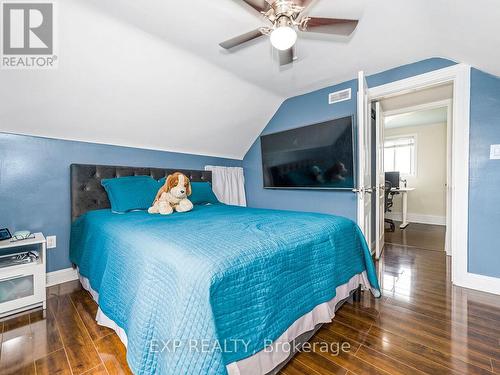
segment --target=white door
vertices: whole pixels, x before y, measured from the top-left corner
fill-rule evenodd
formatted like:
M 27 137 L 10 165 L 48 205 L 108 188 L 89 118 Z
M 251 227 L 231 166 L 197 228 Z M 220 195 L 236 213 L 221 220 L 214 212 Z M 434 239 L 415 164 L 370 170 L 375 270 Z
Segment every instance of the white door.
M 372 192 L 371 179 L 371 117 L 370 104 L 368 98 L 368 88 L 364 73 L 359 71 L 358 78 L 358 117 L 357 121 L 358 129 L 357 145 L 358 149 L 358 169 L 357 188 L 354 190 L 358 197 L 358 207 L 357 218 L 358 224 L 361 229 L 370 248 L 372 247 L 371 236 L 371 194 Z
M 379 259 L 383 249 L 385 241 L 385 228 L 384 224 L 385 212 L 385 182 L 384 159 L 384 118 L 383 109 L 379 101 L 376 104 L 376 181 L 376 224 L 375 228 L 376 250 L 376 259 Z

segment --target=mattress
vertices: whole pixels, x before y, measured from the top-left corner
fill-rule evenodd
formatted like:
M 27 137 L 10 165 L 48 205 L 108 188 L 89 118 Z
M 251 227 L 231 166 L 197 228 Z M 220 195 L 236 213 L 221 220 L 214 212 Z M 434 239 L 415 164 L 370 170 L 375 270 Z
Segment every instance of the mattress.
M 320 314 L 322 320 L 329 321 L 334 314 L 328 304 L 343 295 L 338 288 L 350 283 L 361 284 L 378 296 L 379 288 L 369 250 L 356 224 L 347 219 L 330 215 L 254 209 L 222 205 L 196 206 L 192 212 L 166 216 L 152 215 L 142 212 L 133 212 L 121 215 L 103 209 L 89 212 L 73 222 L 70 251 L 71 261 L 78 265 L 80 274 L 98 298 L 101 317 L 113 323 L 127 346 L 127 361 L 135 374 L 245 374 L 244 361 L 250 362 L 271 343 L 286 340 L 304 330 L 304 322 L 308 322 L 307 328 L 317 323 L 315 319 L 301 318 Z M 277 353 L 275 360 L 258 360 L 263 374 L 283 356 Z M 299 328 L 289 331 L 296 323 Z

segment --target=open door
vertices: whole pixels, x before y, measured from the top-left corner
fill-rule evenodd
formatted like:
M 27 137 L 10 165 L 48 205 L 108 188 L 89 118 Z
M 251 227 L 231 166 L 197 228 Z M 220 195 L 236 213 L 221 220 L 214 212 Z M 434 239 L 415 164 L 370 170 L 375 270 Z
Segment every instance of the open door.
M 385 239 L 385 227 L 384 223 L 385 213 L 385 182 L 384 159 L 384 118 L 383 109 L 379 101 L 375 105 L 376 115 L 375 113 L 376 119 L 376 172 L 376 220 L 375 230 L 376 250 L 375 255 L 376 259 L 379 259 L 384 247 Z
M 373 191 L 371 181 L 371 114 L 368 97 L 368 86 L 365 77 L 364 72 L 360 71 L 358 75 L 358 116 L 357 120 L 358 134 L 357 138 L 358 160 L 358 169 L 357 188 L 353 190 L 358 196 L 357 222 L 362 231 L 369 246 L 372 248 L 371 233 L 371 217 L 372 213 L 371 200 L 371 195 Z

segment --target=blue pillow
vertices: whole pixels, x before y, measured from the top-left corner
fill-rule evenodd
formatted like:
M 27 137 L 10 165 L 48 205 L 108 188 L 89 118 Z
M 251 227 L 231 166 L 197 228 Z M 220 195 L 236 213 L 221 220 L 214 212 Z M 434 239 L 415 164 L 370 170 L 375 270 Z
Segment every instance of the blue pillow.
M 112 211 L 116 213 L 122 213 L 134 210 L 146 210 L 151 206 L 158 191 L 161 186 L 156 180 L 149 176 L 131 176 L 127 177 L 124 177 L 108 179 L 103 179 L 101 183 L 108 195 L 109 200 L 111 204 Z
M 211 184 L 207 182 L 191 182 L 191 187 L 192 193 L 189 199 L 194 205 L 198 204 L 205 204 L 209 203 L 214 204 L 220 203 L 213 192 Z

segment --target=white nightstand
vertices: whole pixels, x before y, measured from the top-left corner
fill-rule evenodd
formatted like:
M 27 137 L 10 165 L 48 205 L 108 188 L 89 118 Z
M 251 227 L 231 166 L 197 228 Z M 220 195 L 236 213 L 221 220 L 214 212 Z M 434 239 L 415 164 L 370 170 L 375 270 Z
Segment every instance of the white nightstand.
M 46 239 L 42 233 L 35 233 L 34 238 L 13 242 L 9 240 L 0 241 L 0 317 L 16 313 L 25 310 L 40 306 L 46 307 Z M 11 254 L 22 253 L 29 251 L 36 251 L 39 255 L 37 260 L 30 263 L 10 265 L 2 264 L 1 260 L 4 255 Z

